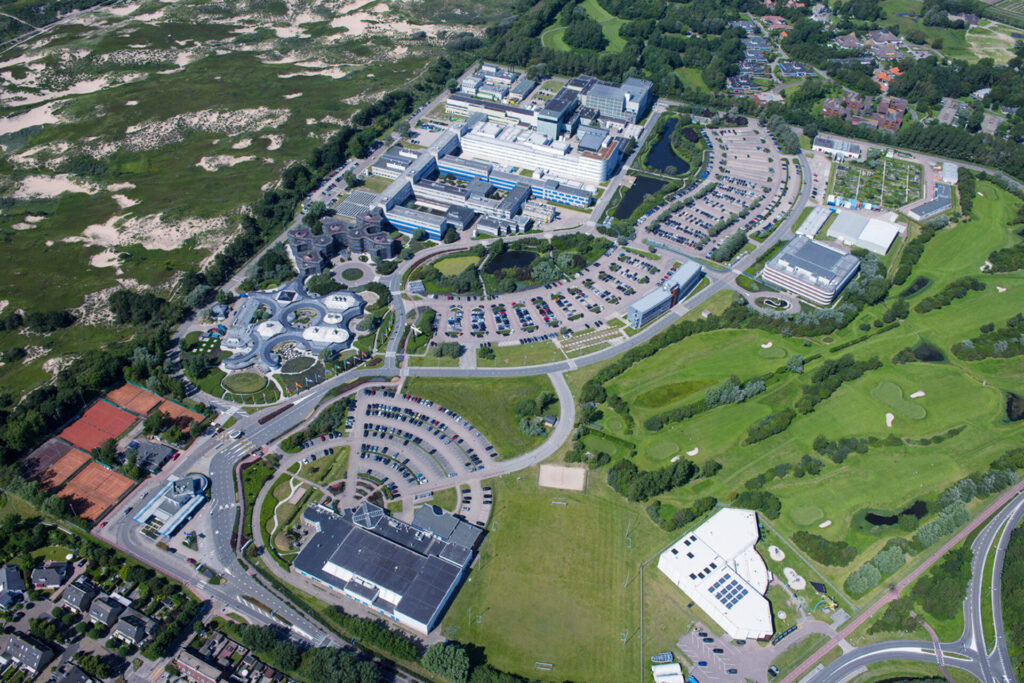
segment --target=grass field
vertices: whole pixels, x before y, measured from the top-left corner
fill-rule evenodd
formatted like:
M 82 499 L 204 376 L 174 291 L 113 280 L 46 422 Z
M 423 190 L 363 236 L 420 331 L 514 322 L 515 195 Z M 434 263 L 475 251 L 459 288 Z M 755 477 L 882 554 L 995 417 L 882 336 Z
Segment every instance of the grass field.
M 516 402 L 525 399 L 536 399 L 541 392 L 554 392 L 550 380 L 545 376 L 526 376 L 528 377 L 504 378 L 497 382 L 491 379 L 433 378 L 411 377 L 405 384 L 403 390 L 407 393 L 429 399 L 454 411 L 478 428 L 494 447 L 500 459 L 522 454 L 543 442 L 543 437 L 530 437 L 519 431 L 513 408 Z M 559 415 L 557 404 L 547 411 Z
M 704 81 L 700 69 L 693 67 L 679 67 L 673 71 L 679 78 L 685 88 L 694 90 L 698 92 L 710 92 L 710 90 Z
M 477 351 L 477 367 L 502 367 L 536 365 L 565 360 L 566 356 L 554 343 L 545 341 L 526 344 L 518 344 L 510 346 L 492 346 L 495 356 L 493 360 L 482 358 Z
M 537 680 L 634 680 L 639 659 L 640 596 L 637 566 L 660 549 L 670 537 L 652 524 L 643 512 L 602 485 L 581 493 L 538 488 L 535 468 L 494 480 L 495 506 L 491 519 L 491 532 L 485 541 L 471 582 L 464 585 L 443 622 L 443 634 L 463 641 L 484 644 L 489 663 Z M 684 614 L 669 609 L 657 619 L 670 619 L 672 632 L 689 626 Z M 536 661 L 553 665 L 549 672 L 535 669 Z M 676 602 L 684 597 L 672 586 Z M 543 548 L 558 548 L 558 552 L 542 552 Z M 653 577 L 657 572 L 652 566 L 646 572 Z M 568 502 L 564 505 L 551 504 L 556 500 Z
M 456 488 L 455 487 L 434 492 L 431 503 L 451 512 L 456 510 L 458 502 L 458 494 Z

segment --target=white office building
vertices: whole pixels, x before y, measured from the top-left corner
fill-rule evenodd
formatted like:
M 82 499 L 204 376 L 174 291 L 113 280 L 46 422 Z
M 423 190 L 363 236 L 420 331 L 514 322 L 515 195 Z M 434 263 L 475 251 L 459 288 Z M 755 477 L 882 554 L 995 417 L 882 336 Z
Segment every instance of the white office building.
M 683 537 L 659 557 L 658 568 L 731 637 L 737 639 L 769 639 L 774 631 L 770 604 L 765 596 L 772 576 L 755 547 L 759 535 L 755 511 L 727 508 L 721 510 L 697 529 Z
M 618 138 L 607 137 L 601 147 L 595 151 L 583 150 L 566 138 L 555 140 L 535 130 L 519 126 L 506 126 L 490 121 L 479 121 L 461 137 L 462 156 L 530 170 L 536 173 L 550 174 L 559 178 L 573 179 L 591 183 L 601 183 L 608 179 L 614 172 L 621 158 L 622 144 Z
M 767 263 L 762 271 L 762 279 L 819 305 L 830 305 L 856 273 L 860 263 L 856 257 L 837 248 L 812 240 L 805 236 L 798 235 Z

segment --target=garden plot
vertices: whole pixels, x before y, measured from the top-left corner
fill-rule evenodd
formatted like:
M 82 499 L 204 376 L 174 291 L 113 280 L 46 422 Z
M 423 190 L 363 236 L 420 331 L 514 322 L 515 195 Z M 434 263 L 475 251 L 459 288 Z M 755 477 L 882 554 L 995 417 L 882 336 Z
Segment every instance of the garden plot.
M 853 200 L 861 203 L 890 208 L 898 208 L 921 199 L 922 193 L 923 170 L 920 164 L 894 159 L 881 158 L 863 163 L 836 164 L 829 194 L 834 195 L 840 200 Z

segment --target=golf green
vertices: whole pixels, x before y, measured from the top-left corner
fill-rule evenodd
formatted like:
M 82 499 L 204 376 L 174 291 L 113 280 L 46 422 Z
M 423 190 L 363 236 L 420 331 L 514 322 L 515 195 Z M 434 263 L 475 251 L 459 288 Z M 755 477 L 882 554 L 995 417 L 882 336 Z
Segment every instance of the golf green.
M 676 455 L 679 451 L 679 447 L 677 443 L 667 440 L 661 440 L 653 442 L 647 452 L 648 457 L 654 460 L 664 460 Z
M 880 383 L 871 390 L 870 394 L 876 400 L 892 410 L 896 415 L 913 420 L 920 420 L 926 418 L 927 412 L 920 404 L 904 398 L 902 387 L 893 382 L 888 381 Z
M 818 523 L 824 516 L 824 512 L 818 507 L 814 505 L 806 505 L 795 508 L 789 512 L 789 516 L 794 523 L 800 526 L 810 526 Z

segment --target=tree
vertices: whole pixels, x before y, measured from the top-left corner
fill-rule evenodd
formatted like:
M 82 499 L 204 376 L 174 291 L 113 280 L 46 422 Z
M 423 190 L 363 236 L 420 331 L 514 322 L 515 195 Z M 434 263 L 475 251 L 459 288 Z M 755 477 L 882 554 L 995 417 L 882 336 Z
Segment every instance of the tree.
M 468 655 L 460 645 L 453 643 L 435 643 L 429 647 L 424 654 L 421 663 L 428 671 L 437 674 L 454 683 L 464 683 L 468 680 L 470 664 Z
M 586 17 L 573 20 L 563 34 L 563 41 L 568 45 L 575 48 L 599 51 L 604 50 L 608 44 L 608 40 L 604 35 L 601 25 L 596 20 Z
M 426 231 L 421 228 L 417 228 L 412 235 L 412 241 L 424 241 L 427 239 L 427 235 Z
M 357 187 L 362 184 L 362 181 L 357 177 L 353 171 L 349 170 L 343 174 L 343 179 L 349 189 Z
M 144 434 L 149 435 L 157 434 L 162 430 L 165 423 L 169 416 L 161 411 L 156 411 L 148 415 L 143 424 L 143 430 Z
M 478 350 L 478 357 L 482 359 L 489 360 L 493 360 L 495 357 L 495 352 L 491 346 L 481 346 Z
M 453 243 L 458 240 L 458 235 L 456 231 L 453 227 L 448 227 L 443 236 L 443 242 L 447 244 Z
M 786 366 L 788 370 L 796 374 L 802 374 L 804 363 L 803 358 L 801 354 L 793 354 L 787 361 Z

